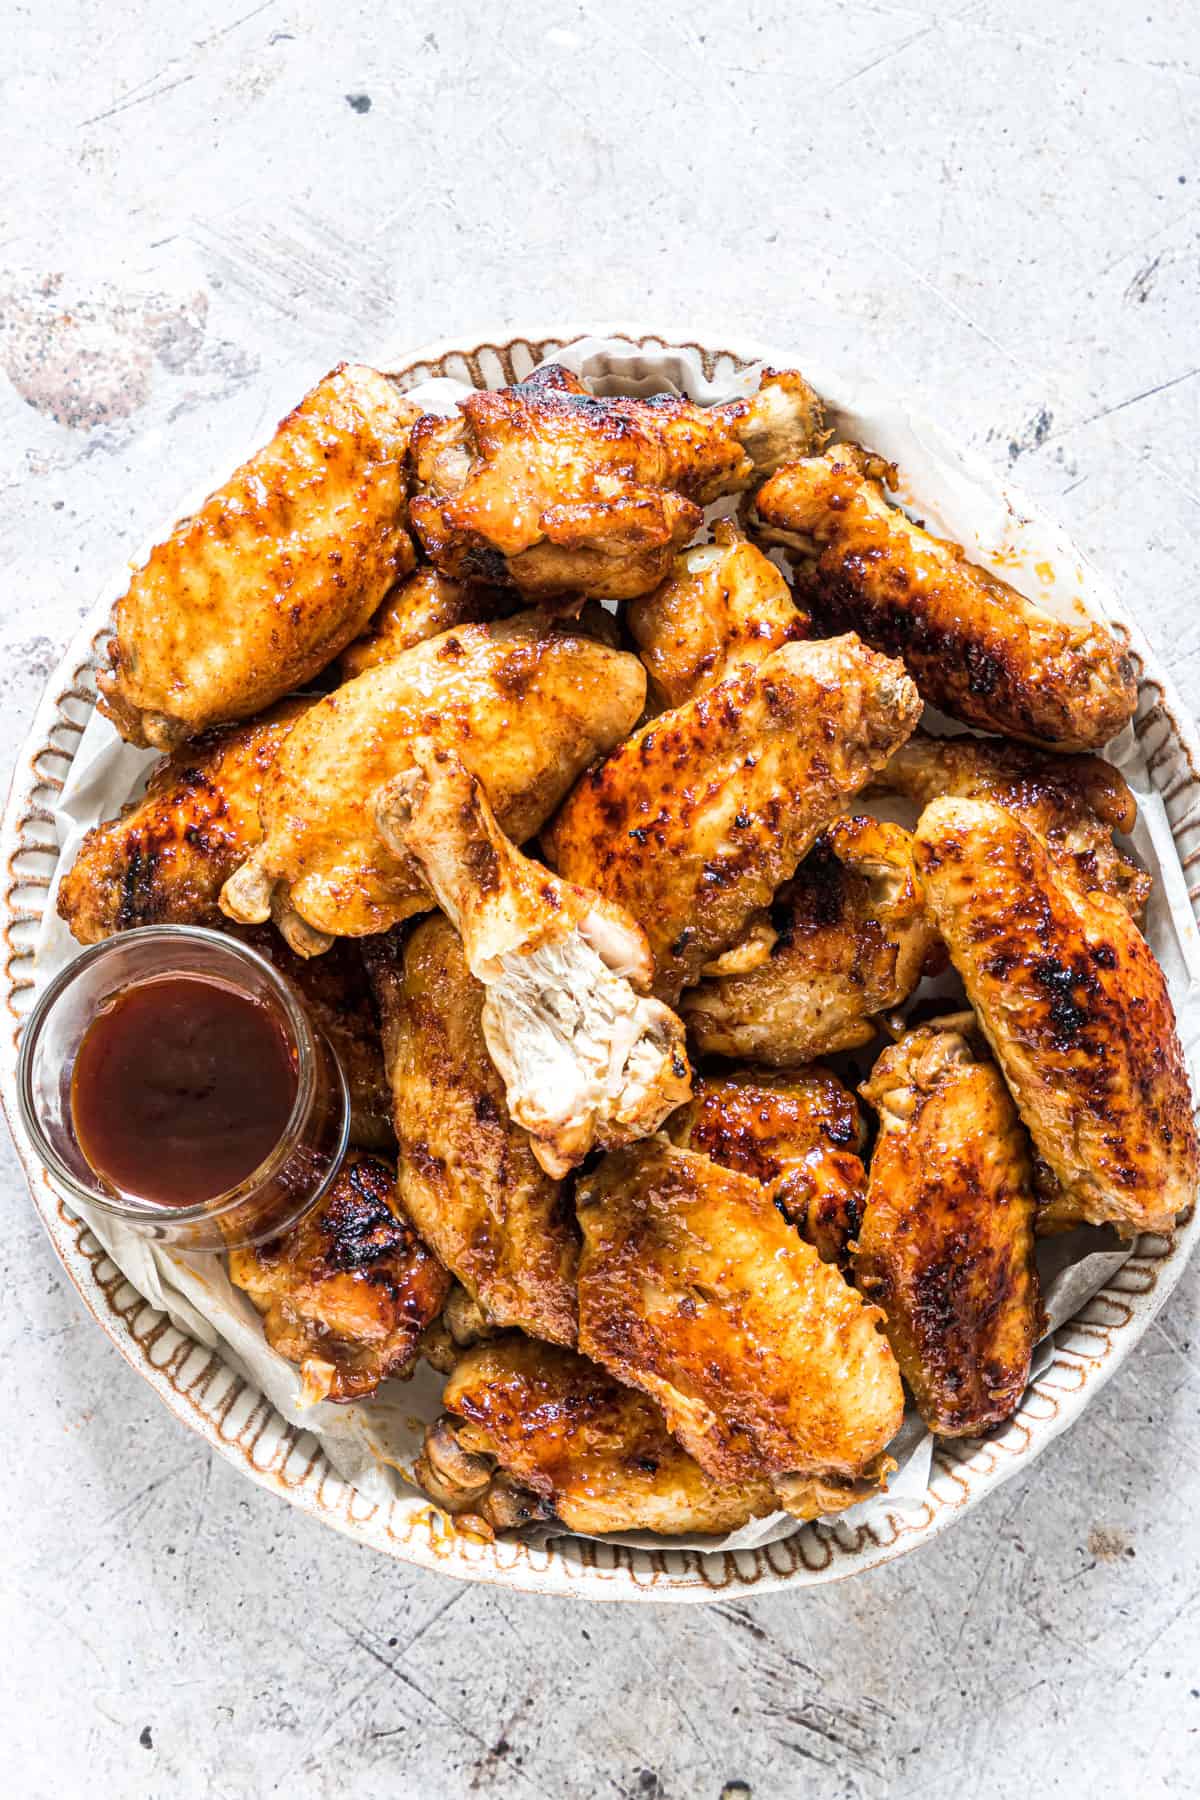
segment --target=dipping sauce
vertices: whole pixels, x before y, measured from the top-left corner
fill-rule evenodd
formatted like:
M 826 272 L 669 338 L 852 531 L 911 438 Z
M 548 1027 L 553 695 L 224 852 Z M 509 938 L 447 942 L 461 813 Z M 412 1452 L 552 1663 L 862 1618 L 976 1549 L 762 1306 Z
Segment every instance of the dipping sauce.
M 196 1206 L 236 1187 L 257 1169 L 283 1137 L 298 1089 L 295 1058 L 281 1022 L 266 1005 L 221 982 L 199 975 L 173 974 L 132 985 L 98 1012 L 80 1041 L 72 1074 L 71 1110 L 78 1147 L 97 1174 L 124 1194 L 162 1205 Z

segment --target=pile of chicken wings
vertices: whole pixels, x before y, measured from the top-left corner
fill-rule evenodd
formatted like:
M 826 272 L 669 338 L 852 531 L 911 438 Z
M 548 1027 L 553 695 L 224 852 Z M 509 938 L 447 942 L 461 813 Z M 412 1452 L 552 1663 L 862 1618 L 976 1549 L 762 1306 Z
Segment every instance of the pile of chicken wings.
M 81 943 L 154 922 L 198 923 L 240 935 L 289 975 L 340 1056 L 352 1092 L 354 1149 L 316 1210 L 283 1239 L 228 1259 L 309 1400 L 359 1401 L 424 1357 L 449 1377 L 416 1474 L 437 1503 L 483 1533 L 549 1520 L 579 1531 L 725 1532 L 781 1508 L 808 1520 L 885 1486 L 907 1392 L 935 1433 L 978 1435 L 1014 1412 L 1043 1326 L 1035 1240 L 1081 1224 L 1168 1233 L 1197 1186 L 1198 1152 L 1189 1087 L 1164 978 L 1138 926 L 1151 883 L 1120 841 L 1136 815 L 1124 778 L 1096 754 L 1134 715 L 1134 673 L 1120 642 L 1099 622 L 1063 623 L 910 519 L 892 500 L 898 475 L 866 446 L 831 442 L 821 401 L 797 371 L 766 371 L 752 396 L 705 409 L 680 396 L 598 397 L 561 367 L 462 401 L 454 418 L 424 416 L 385 373 L 344 364 L 319 383 L 258 453 L 154 550 L 120 602 L 99 704 L 126 740 L 166 751 L 142 798 L 91 832 L 61 886 L 59 909 Z M 919 729 L 926 701 L 974 731 L 935 737 Z M 915 831 L 874 815 L 875 799 L 915 803 Z M 958 997 L 936 1003 L 916 990 L 952 965 Z M 703 535 L 704 508 L 733 494 L 741 510 Z

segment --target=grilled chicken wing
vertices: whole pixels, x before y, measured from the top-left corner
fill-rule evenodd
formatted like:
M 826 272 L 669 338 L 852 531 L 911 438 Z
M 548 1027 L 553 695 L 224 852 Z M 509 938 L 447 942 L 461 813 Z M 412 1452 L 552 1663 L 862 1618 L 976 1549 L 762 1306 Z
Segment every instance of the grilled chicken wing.
M 262 787 L 263 843 L 225 884 L 221 907 L 241 923 L 262 923 L 271 915 L 299 954 L 317 954 L 337 937 L 376 934 L 433 904 L 417 863 L 387 850 L 379 835 L 374 809 L 381 786 L 411 764 L 410 740 L 425 734 L 452 745 L 484 783 L 503 827 L 520 842 L 536 831 L 590 760 L 622 739 L 642 709 L 646 679 L 638 660 L 530 613 L 489 625 L 467 625 L 417 645 L 346 684 L 311 708 L 288 737 Z
M 1100 622 L 1064 623 L 967 558 L 961 548 L 913 524 L 885 498 L 883 480 L 895 481 L 894 471 L 852 446 L 841 445 L 782 469 L 757 495 L 757 512 L 769 536 L 799 551 L 800 596 L 828 630 L 854 630 L 878 650 L 903 657 L 924 698 L 956 717 L 988 730 L 1055 749 L 1098 749 L 1131 720 L 1137 698 L 1132 662 Z
M 503 1077 L 511 1117 L 529 1132 L 534 1155 L 550 1175 L 563 1176 L 595 1147 L 615 1147 L 651 1133 L 691 1091 L 681 1022 L 662 1002 L 643 996 L 653 970 L 646 937 L 630 919 L 591 891 L 569 886 L 517 850 L 500 832 L 483 790 L 455 753 L 417 739 L 411 746 L 415 766 L 385 788 L 379 814 L 381 831 L 396 854 L 414 856 L 438 902 L 460 933 L 470 971 L 486 987 L 481 1026 L 492 1060 Z
M 776 896 L 763 956 L 751 958 L 749 967 L 707 979 L 682 997 L 682 1011 L 691 1036 L 701 1053 L 747 1058 L 779 1068 L 796 1068 L 815 1058 L 862 1045 L 874 1036 L 877 1015 L 907 999 L 921 978 L 943 966 L 943 956 L 916 882 L 910 835 L 897 826 L 865 817 L 844 817 L 823 833 L 792 879 Z
M 741 938 L 749 922 L 793 872 L 822 827 L 842 809 L 915 727 L 920 699 L 899 664 L 868 652 L 852 635 L 835 640 L 785 644 L 749 670 L 737 670 L 708 692 L 644 726 L 580 780 L 542 840 L 558 872 L 623 906 L 647 932 L 655 960 L 655 992 L 669 1003 L 698 978 L 707 964 Z
M 986 802 L 946 798 L 927 805 L 914 836 L 917 866 L 931 912 L 1041 1157 L 1048 1166 L 1076 1217 L 1132 1235 L 1143 1230 L 1171 1231 L 1177 1213 L 1193 1201 L 1200 1168 L 1190 1089 L 1166 983 L 1152 952 L 1120 904 L 1102 894 L 1081 895 L 1058 876 L 1045 848 L 1012 814 Z
M 80 943 L 92 944 L 125 929 L 158 923 L 214 925 L 221 921 L 218 899 L 223 883 L 260 843 L 259 798 L 266 774 L 294 722 L 310 702 L 290 699 L 248 724 L 211 730 L 162 760 L 152 772 L 143 798 L 126 808 L 119 817 L 89 830 L 58 892 L 58 911 Z
M 1042 1323 L 1034 1245 L 1035 1202 L 1028 1140 L 1004 1082 L 992 1063 L 977 1059 L 964 1031 L 936 1024 L 913 1031 L 881 1055 L 861 1092 L 880 1114 L 880 1134 L 873 1154 L 865 1215 L 853 1259 L 859 1289 L 883 1308 L 890 1342 L 926 1425 L 942 1436 L 977 1435 L 1014 1412 L 1028 1382 L 1032 1352 Z
M 786 580 L 764 554 L 749 543 L 729 520 L 714 525 L 713 542 L 696 546 L 679 554 L 666 581 L 652 592 L 631 602 L 623 614 L 653 683 L 652 691 L 665 707 L 674 708 L 714 687 L 732 668 L 757 663 L 785 642 L 802 640 L 809 635 L 809 618 L 796 607 Z
M 860 1109 L 852 1095 L 831 1071 L 818 1065 L 786 1075 L 743 1070 L 696 1080 L 693 1099 L 670 1119 L 666 1129 L 672 1141 L 765 1184 L 778 1207 L 826 1262 L 843 1262 L 851 1239 L 857 1235 L 865 1199 L 866 1175 L 862 1159 L 866 1138 Z
M 715 1481 L 770 1480 L 782 1506 L 804 1516 L 848 1505 L 878 1482 L 888 1463 L 883 1451 L 902 1421 L 903 1397 L 895 1360 L 877 1325 L 881 1317 L 785 1220 L 762 1183 L 656 1138 L 610 1155 L 578 1184 L 577 1207 L 585 1241 L 579 1269 L 580 1350 L 661 1404 L 669 1429 Z
M 525 1133 L 511 1121 L 501 1080 L 488 1054 L 481 1022 L 485 989 L 470 975 L 459 936 L 439 913 L 410 929 L 366 941 L 363 951 L 377 997 L 400 1156 L 399 1187 L 403 1203 L 424 1238 L 490 1320 L 558 1343 L 573 1344 L 576 1336 L 575 1281 L 579 1236 L 563 1188 L 538 1166 Z
M 511 584 L 531 596 L 587 595 L 619 601 L 646 592 L 666 577 L 673 557 L 701 523 L 701 507 L 724 494 L 740 492 L 791 456 L 805 455 L 821 438 L 821 404 L 796 372 L 767 372 L 756 396 L 707 409 L 665 393 L 646 399 L 594 396 L 563 369 L 551 366 L 512 388 L 469 394 L 455 419 L 424 418 L 413 432 L 412 455 L 417 479 L 411 518 L 431 561 L 450 576 Z
M 988 801 L 1012 813 L 1044 843 L 1058 874 L 1083 893 L 1101 891 L 1118 900 L 1136 919 L 1145 905 L 1152 885 L 1150 877 L 1114 841 L 1113 832 L 1131 832 L 1137 817 L 1136 800 L 1119 770 L 1095 755 L 1053 756 L 1028 747 L 970 736 L 940 738 L 918 731 L 894 756 L 875 784 L 880 789 L 902 794 L 922 806 L 943 795 Z
M 771 1484 L 759 1478 L 725 1485 L 713 1481 L 670 1435 L 660 1410 L 644 1395 L 618 1383 L 600 1367 L 580 1356 L 512 1334 L 468 1352 L 456 1365 L 442 1397 L 447 1415 L 428 1431 L 417 1475 L 422 1486 L 451 1512 L 471 1511 L 497 1530 L 554 1517 L 567 1529 L 591 1534 L 645 1529 L 667 1534 L 727 1532 L 777 1508 Z
M 423 642 L 457 626 L 491 621 L 511 614 L 520 602 L 512 590 L 456 581 L 427 566 L 421 566 L 395 588 L 369 622 L 366 631 L 343 651 L 338 665 L 342 680 L 349 680 Z
M 386 377 L 364 366 L 342 364 L 320 382 L 282 423 L 271 440 L 150 554 L 117 607 L 110 670 L 99 676 L 100 706 L 128 741 L 168 749 L 218 722 L 249 717 L 318 673 L 358 634 L 395 581 L 413 568 L 414 551 L 406 526 L 404 458 L 417 409 Z
M 266 1338 L 275 1351 L 300 1367 L 304 1402 L 357 1400 L 371 1395 L 386 1377 L 409 1377 L 415 1365 L 421 1333 L 438 1316 L 451 1286 L 447 1273 L 421 1242 L 396 1201 L 394 1166 L 354 1151 L 346 1159 L 321 1203 L 285 1235 L 263 1246 L 229 1252 L 229 1275 L 263 1315 Z

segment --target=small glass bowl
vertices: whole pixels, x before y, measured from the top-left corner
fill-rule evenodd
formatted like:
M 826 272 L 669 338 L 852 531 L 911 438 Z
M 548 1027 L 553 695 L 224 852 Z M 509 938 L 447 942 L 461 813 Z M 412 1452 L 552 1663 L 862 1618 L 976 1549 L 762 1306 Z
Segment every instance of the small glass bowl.
M 311 1022 L 292 985 L 266 959 L 234 938 L 199 927 L 162 925 L 130 930 L 88 948 L 52 980 L 25 1024 L 18 1057 L 17 1082 L 21 1122 L 53 1182 L 73 1208 L 119 1221 L 140 1234 L 193 1251 L 217 1251 L 260 1244 L 284 1232 L 320 1200 L 342 1161 L 349 1134 L 349 1096 L 337 1056 Z M 202 1203 L 178 1207 L 149 1201 L 113 1187 L 90 1166 L 77 1141 L 72 1118 L 71 1083 L 76 1052 L 86 1030 L 103 1004 L 133 985 L 170 975 L 199 975 L 234 988 L 270 1010 L 284 1032 L 295 1059 L 298 1087 L 290 1116 L 275 1150 L 240 1185 Z

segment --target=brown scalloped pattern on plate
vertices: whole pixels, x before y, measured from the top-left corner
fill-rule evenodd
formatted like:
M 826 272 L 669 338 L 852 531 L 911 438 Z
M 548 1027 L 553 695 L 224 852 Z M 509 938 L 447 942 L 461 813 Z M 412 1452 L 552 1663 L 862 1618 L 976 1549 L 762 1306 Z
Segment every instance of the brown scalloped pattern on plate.
M 67 1273 L 106 1334 L 176 1416 L 258 1483 L 358 1541 L 402 1560 L 469 1580 L 597 1600 L 702 1600 L 785 1585 L 813 1585 L 863 1571 L 925 1542 L 1040 1451 L 1075 1415 L 1132 1348 L 1179 1275 L 1197 1228 L 1194 1214 L 1174 1239 L 1145 1236 L 1110 1282 L 1053 1338 L 1054 1359 L 1029 1389 L 1015 1417 L 983 1438 L 938 1445 L 924 1504 L 892 1510 L 871 1526 L 804 1527 L 787 1540 L 756 1550 L 725 1553 L 619 1546 L 564 1537 L 542 1547 L 518 1542 L 486 1543 L 455 1532 L 432 1505 L 370 1501 L 331 1468 L 314 1435 L 294 1429 L 222 1357 L 179 1330 L 123 1277 L 87 1226 L 58 1200 L 20 1131 L 13 1102 L 16 1045 L 34 993 L 33 948 L 58 858 L 51 811 L 95 702 L 95 672 L 110 634 L 106 615 L 89 620 L 49 685 L 15 769 L 4 822 L 4 996 L 12 1028 L 0 1036 L 0 1082 L 13 1133 L 40 1214 Z M 1135 625 L 1125 620 L 1139 676 L 1139 704 L 1134 726 L 1167 812 L 1194 909 L 1200 919 L 1200 747 Z M 583 331 L 563 335 L 534 332 L 463 348 L 437 345 L 391 371 L 406 389 L 434 376 L 449 376 L 484 388 L 517 380 Z M 682 349 L 697 351 L 708 380 L 772 353 L 754 345 L 728 349 L 609 327 L 604 332 L 647 350 Z

